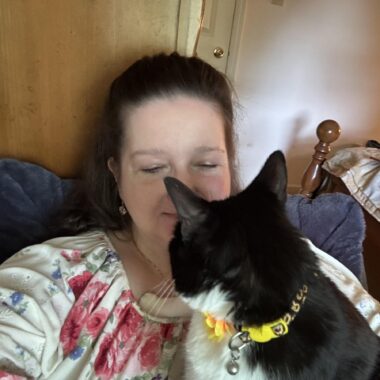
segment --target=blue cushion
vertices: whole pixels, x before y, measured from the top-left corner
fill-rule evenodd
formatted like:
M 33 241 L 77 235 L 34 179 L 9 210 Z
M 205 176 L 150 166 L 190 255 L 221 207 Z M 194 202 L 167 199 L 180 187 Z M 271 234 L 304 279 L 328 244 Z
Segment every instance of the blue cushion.
M 293 195 L 288 197 L 287 204 L 287 210 L 290 221 L 308 237 L 317 247 L 326 252 L 341 262 L 348 268 L 366 285 L 366 279 L 362 252 L 365 235 L 365 224 L 364 215 L 361 207 L 351 196 L 340 193 L 332 193 L 330 194 L 322 194 L 312 200 L 300 195 Z
M 51 172 L 37 165 L 12 159 L 0 159 L 0 262 L 27 245 L 38 243 L 53 237 L 53 233 L 49 225 L 49 218 L 61 205 L 65 196 L 73 184 L 73 180 L 63 180 Z M 362 243 L 364 239 L 365 225 L 362 210 L 352 197 L 342 194 L 326 194 L 311 200 L 298 195 L 288 196 L 287 207 L 288 215 L 292 223 L 302 231 L 314 244 L 340 261 L 345 265 L 364 283 L 365 279 L 362 251 Z
M 51 172 L 37 165 L 7 158 L 5 159 L 0 159 L 0 263 L 13 253 L 28 245 L 34 244 L 45 240 L 52 237 L 52 232 L 48 222 L 49 218 L 58 208 L 61 205 L 65 195 L 69 190 L 71 186 L 71 180 L 62 180 Z

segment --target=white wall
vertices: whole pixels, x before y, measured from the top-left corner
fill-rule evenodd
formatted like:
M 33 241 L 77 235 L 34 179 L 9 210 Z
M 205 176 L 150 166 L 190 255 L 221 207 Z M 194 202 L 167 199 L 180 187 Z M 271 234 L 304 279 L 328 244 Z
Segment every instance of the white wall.
M 289 184 L 297 186 L 313 152 L 313 147 L 317 142 L 314 130 L 320 121 L 329 118 L 337 120 L 342 128 L 342 134 L 335 147 L 354 143 L 362 144 L 371 139 L 380 139 L 380 0 L 284 0 L 284 6 L 273 5 L 270 0 L 246 0 L 246 8 L 234 82 L 241 106 L 238 123 L 239 127 L 242 177 L 244 183 L 250 181 L 258 171 L 267 155 L 275 149 L 282 149 L 286 154 L 289 170 Z

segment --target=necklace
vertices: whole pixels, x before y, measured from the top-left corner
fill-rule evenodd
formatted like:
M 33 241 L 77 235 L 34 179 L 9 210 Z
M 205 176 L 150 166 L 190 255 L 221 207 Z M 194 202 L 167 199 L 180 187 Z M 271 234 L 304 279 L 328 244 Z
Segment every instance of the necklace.
M 162 270 L 147 256 L 139 249 L 132 234 L 131 235 L 131 239 L 133 243 L 140 258 L 141 258 L 163 279 L 164 279 L 168 276 L 165 276 Z

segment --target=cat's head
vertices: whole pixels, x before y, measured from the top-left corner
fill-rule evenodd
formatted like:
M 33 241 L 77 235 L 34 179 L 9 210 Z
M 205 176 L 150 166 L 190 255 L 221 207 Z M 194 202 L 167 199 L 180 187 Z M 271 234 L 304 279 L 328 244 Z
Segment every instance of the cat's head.
M 302 266 L 308 264 L 301 252 L 305 245 L 298 233 L 287 220 L 285 213 L 285 204 L 287 197 L 287 175 L 284 155 L 279 151 L 275 151 L 267 160 L 259 174 L 243 192 L 224 200 L 208 202 L 198 197 L 188 188 L 175 178 L 168 177 L 164 179 L 168 193 L 176 208 L 179 220 L 170 247 L 170 256 L 173 275 L 177 291 L 192 308 L 205 312 L 209 312 L 218 317 L 249 323 L 258 323 L 288 310 L 290 301 L 302 281 Z

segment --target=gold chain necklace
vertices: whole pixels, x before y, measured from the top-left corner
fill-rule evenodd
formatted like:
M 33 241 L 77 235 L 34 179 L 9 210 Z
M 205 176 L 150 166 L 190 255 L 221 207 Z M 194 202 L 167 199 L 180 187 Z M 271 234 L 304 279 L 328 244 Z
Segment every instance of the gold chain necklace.
M 134 238 L 132 234 L 131 235 L 131 239 L 133 243 L 140 258 L 141 258 L 158 274 L 159 274 L 162 279 L 164 279 L 168 276 L 165 276 L 162 270 L 148 257 L 139 249 Z

